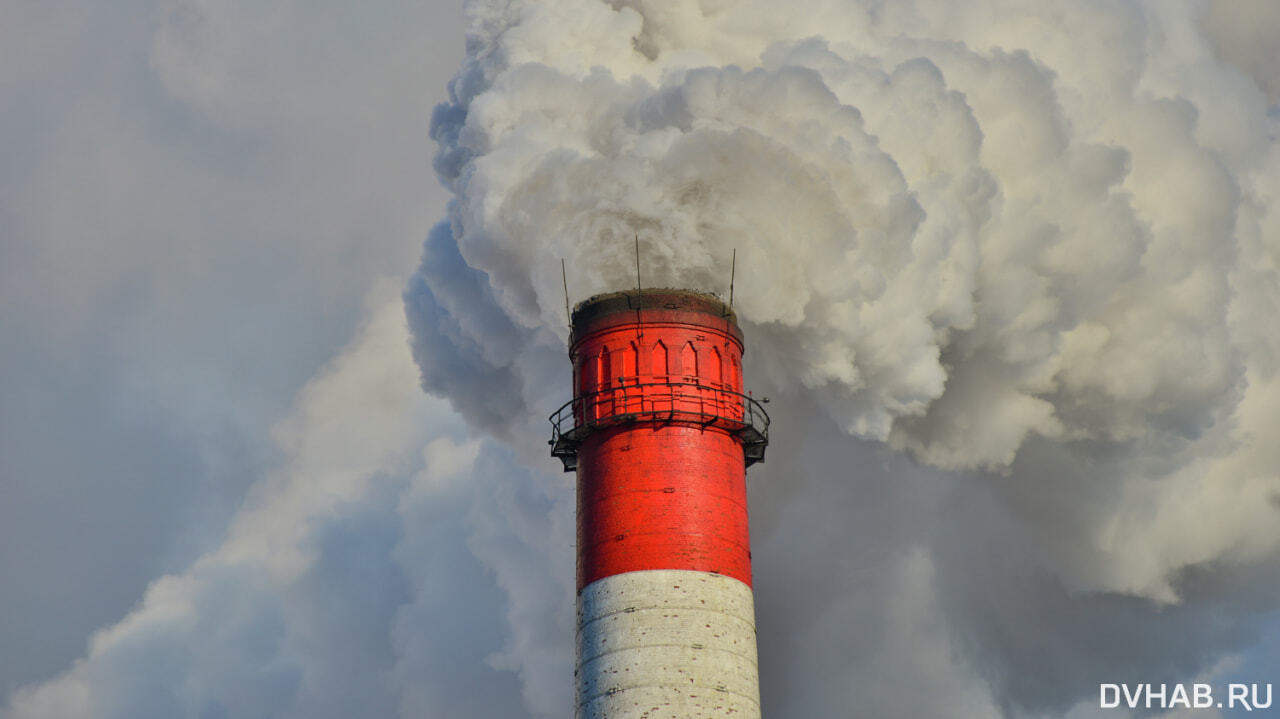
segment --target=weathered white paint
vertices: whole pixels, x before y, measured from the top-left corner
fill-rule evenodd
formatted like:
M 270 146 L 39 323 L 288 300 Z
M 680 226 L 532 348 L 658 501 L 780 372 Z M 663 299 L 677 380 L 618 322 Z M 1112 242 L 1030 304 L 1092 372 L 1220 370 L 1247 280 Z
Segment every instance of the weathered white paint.
M 601 579 L 585 587 L 578 596 L 577 719 L 687 719 L 695 717 L 731 717 L 754 719 L 760 718 L 755 622 L 752 589 L 741 581 L 719 575 L 685 570 L 651 570 L 623 573 Z

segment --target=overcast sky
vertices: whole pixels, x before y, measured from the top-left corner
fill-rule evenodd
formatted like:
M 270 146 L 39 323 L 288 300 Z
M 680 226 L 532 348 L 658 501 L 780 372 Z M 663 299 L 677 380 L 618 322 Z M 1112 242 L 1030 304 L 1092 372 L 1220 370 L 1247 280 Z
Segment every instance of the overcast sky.
M 1280 6 L 1270 2 L 984 2 L 953 16 L 935 1 L 802 3 L 780 19 L 772 2 L 736 2 L 478 2 L 467 64 L 464 10 L 452 1 L 8 0 L 0 11 L 0 718 L 568 717 L 573 685 L 573 482 L 546 453 L 546 415 L 569 397 L 558 258 L 568 257 L 573 299 L 617 286 L 631 266 L 615 240 L 642 232 L 654 281 L 721 292 L 726 255 L 738 248 L 748 385 L 773 398 L 774 444 L 749 476 L 764 710 L 769 717 L 1114 717 L 1097 707 L 1099 682 L 1280 682 L 1280 450 L 1270 438 L 1280 420 L 1280 212 Z

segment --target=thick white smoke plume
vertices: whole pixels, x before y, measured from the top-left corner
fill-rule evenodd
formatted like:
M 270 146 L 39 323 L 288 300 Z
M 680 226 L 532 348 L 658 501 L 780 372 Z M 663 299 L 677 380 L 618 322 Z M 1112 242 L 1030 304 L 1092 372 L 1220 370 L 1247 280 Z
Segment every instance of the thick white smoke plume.
M 952 647 L 932 659 L 872 637 L 865 646 L 908 671 L 983 678 L 968 713 L 1064 711 L 1108 676 L 1192 677 L 1247 638 L 1252 619 L 1274 609 L 1280 538 L 1280 340 L 1280 111 L 1277 106 L 1279 4 L 1198 1 L 901 2 L 580 0 L 471 1 L 467 57 L 433 123 L 438 174 L 457 197 L 405 296 L 424 384 L 476 423 L 500 434 L 552 409 L 566 382 L 561 257 L 575 298 L 633 285 L 632 237 L 638 234 L 645 284 L 725 291 L 737 249 L 736 305 L 747 334 L 753 383 L 775 395 L 777 438 L 765 473 L 754 473 L 763 612 L 769 612 L 770 554 L 876 543 L 897 558 L 849 562 L 846 573 L 888 571 L 894 578 L 855 589 L 824 577 L 833 567 L 790 568 L 787 592 L 863 592 L 856 608 L 832 597 L 809 610 L 854 624 L 897 611 L 885 593 L 900 582 L 934 624 L 911 626 L 921 647 Z M 856 527 L 806 539 L 786 525 L 821 492 L 855 505 L 866 496 L 848 487 L 884 495 L 918 531 L 885 540 Z M 765 636 L 761 644 L 788 658 L 763 667 L 782 716 L 821 715 L 823 707 L 797 698 L 805 648 Z M 876 452 L 864 440 L 881 441 L 937 472 L 883 458 L 910 482 L 881 469 L 847 470 Z M 866 679 L 873 655 L 846 661 L 850 674 Z M 806 477 L 797 488 L 768 486 L 794 474 Z M 1176 644 L 1161 638 L 1183 626 L 1195 626 Z M 1028 674 L 1040 649 L 1045 674 Z M 903 486 L 873 490 L 866 477 Z

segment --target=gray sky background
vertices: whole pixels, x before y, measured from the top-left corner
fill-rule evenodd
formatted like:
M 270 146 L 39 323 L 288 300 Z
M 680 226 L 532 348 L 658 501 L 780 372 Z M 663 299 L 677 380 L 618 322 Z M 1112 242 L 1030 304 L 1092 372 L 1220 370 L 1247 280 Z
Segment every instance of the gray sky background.
M 559 335 L 487 308 L 491 290 L 463 257 L 444 219 L 449 196 L 433 172 L 432 114 L 463 57 L 464 16 L 456 3 L 213 0 L 11 1 L 0 6 L 0 653 L 0 717 L 565 717 L 572 696 L 572 483 L 545 454 L 545 416 L 569 391 Z M 775 445 L 750 478 L 764 705 L 769 716 L 1123 716 L 1095 709 L 1098 682 L 1223 681 L 1280 682 L 1280 569 L 1273 553 L 1253 562 L 1193 564 L 1173 580 L 1182 601 L 1167 605 L 1119 592 L 1078 591 L 1057 572 L 1065 560 L 1026 538 L 1042 504 L 1002 485 L 1001 473 L 945 472 L 841 431 L 820 398 L 790 388 L 759 366 L 749 378 L 777 407 Z M 1280 15 L 1255 2 L 1232 14 L 1213 2 L 1207 18 L 1228 57 L 1267 97 L 1274 155 L 1278 54 L 1259 37 Z M 503 377 L 469 372 L 468 352 L 536 379 L 561 373 L 566 380 L 495 394 Z M 419 364 L 414 364 L 402 293 L 422 258 L 430 299 L 412 306 Z M 434 367 L 449 390 L 430 397 L 419 388 L 420 371 Z M 1057 446 L 1029 443 L 1019 461 L 1053 463 Z
M 220 542 L 249 487 L 282 460 L 270 429 L 289 413 L 295 394 L 334 357 L 366 314 L 366 298 L 381 277 L 397 285 L 416 261 L 425 232 L 442 214 L 446 197 L 430 168 L 429 116 L 462 55 L 461 10 L 452 3 L 383 3 L 365 9 L 345 4 L 19 2 L 0 8 L 0 296 L 0 346 L 4 347 L 0 417 L 0 693 L 56 675 L 84 653 L 89 634 L 124 617 L 153 579 L 186 566 Z

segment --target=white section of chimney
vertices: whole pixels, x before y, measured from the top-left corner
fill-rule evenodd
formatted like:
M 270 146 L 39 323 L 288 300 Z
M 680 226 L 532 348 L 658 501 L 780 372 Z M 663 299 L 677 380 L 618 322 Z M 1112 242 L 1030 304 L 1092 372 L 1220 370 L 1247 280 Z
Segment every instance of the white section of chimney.
M 648 570 L 612 575 L 586 586 L 578 596 L 577 719 L 680 719 L 727 716 L 745 719 L 760 718 L 754 602 L 751 588 L 738 580 L 715 574 L 685 570 Z

